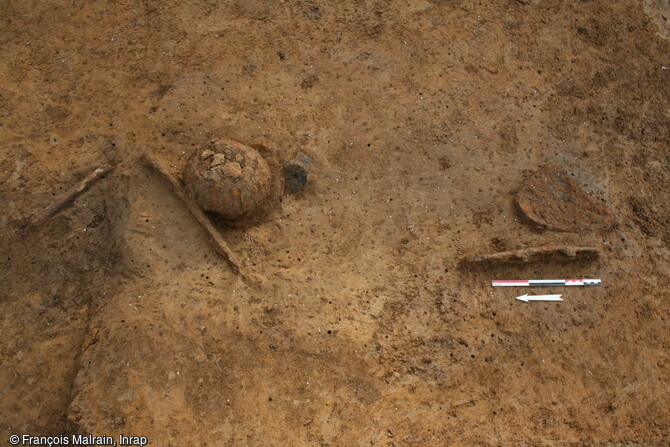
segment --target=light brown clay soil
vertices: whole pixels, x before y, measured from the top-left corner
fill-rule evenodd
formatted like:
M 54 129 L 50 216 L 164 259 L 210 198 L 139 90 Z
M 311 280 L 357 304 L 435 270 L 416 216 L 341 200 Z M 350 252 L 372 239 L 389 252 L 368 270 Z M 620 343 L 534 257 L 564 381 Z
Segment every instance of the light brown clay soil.
M 0 439 L 4 446 L 10 434 L 54 435 L 72 433 L 146 436 L 152 446 L 624 446 L 662 446 L 670 441 L 670 53 L 663 2 L 626 0 L 380 1 L 206 0 L 74 1 L 0 0 Z M 154 150 L 180 173 L 193 149 L 218 137 L 268 145 L 282 161 L 304 150 L 313 160 L 313 171 L 305 191 L 284 197 L 280 210 L 253 228 L 218 228 L 259 282 L 245 283 L 216 255 L 204 233 L 158 175 L 134 162 L 145 149 Z M 557 163 L 616 218 L 616 227 L 608 232 L 559 233 L 534 231 L 515 210 L 514 193 L 539 166 Z M 564 244 L 597 247 L 603 254 L 597 263 L 536 264 L 469 271 L 458 266 L 464 256 L 535 246 Z M 61 213 L 36 229 L 22 228 L 29 218 L 95 167 L 108 162 L 117 168 Z M 491 279 L 568 278 L 603 278 L 603 287 L 530 290 L 491 288 Z M 564 293 L 563 303 L 520 303 L 513 297 L 528 292 Z

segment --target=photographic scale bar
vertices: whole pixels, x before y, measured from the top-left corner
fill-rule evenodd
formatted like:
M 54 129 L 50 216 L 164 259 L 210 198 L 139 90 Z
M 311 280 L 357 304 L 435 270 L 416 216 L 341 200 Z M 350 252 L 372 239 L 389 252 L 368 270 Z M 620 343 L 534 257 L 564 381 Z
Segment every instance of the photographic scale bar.
M 598 286 L 602 285 L 601 279 L 553 279 L 549 280 L 492 280 L 492 287 L 524 287 L 543 286 L 547 287 L 552 286 Z

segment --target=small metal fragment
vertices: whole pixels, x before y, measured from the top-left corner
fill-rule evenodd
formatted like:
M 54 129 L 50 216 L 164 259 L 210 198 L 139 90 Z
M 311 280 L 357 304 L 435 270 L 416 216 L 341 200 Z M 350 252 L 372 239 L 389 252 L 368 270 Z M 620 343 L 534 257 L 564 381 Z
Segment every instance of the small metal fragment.
M 306 154 L 299 152 L 293 160 L 290 160 L 283 163 L 283 167 L 285 184 L 287 190 L 292 193 L 298 193 L 303 189 L 307 182 L 309 173 L 311 169 L 311 159 Z

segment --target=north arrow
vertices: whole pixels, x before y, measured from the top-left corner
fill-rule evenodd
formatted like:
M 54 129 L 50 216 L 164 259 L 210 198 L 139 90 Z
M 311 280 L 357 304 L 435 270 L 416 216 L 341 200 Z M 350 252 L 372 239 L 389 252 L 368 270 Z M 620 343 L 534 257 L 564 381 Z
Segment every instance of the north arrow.
M 524 302 L 535 301 L 563 301 L 560 294 L 556 295 L 541 295 L 529 296 L 528 294 L 524 294 L 524 295 L 516 297 L 516 299 Z

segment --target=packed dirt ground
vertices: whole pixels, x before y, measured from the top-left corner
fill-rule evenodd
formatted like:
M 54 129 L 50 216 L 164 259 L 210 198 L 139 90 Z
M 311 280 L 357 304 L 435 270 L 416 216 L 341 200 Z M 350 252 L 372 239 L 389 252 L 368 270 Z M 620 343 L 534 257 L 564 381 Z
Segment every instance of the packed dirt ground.
M 0 0 L 0 322 L 0 437 L 3 446 L 11 434 L 54 435 L 71 433 L 146 436 L 153 446 L 581 446 L 668 446 L 670 435 L 670 55 L 668 1 L 604 0 L 403 1 L 195 0 L 73 1 Z M 207 237 L 161 178 L 136 161 L 146 149 L 161 155 L 179 175 L 193 150 L 219 137 L 267 145 L 283 161 L 303 150 L 314 164 L 304 191 L 283 196 L 281 206 L 261 223 L 245 228 L 216 227 L 258 281 L 243 281 L 213 249 Z M 515 209 L 514 194 L 535 171 L 557 164 L 614 217 L 614 229 L 570 232 L 536 231 Z M 466 256 L 544 245 L 594 246 L 603 253 L 598 261 L 464 268 L 459 262 Z M 520 289 L 492 289 L 491 279 L 602 278 L 603 287 L 541 289 L 543 293 L 563 293 L 563 303 L 524 303 L 514 300 Z M 38 227 L 25 227 L 31 217 L 98 165 L 114 165 L 114 170 L 66 209 Z

